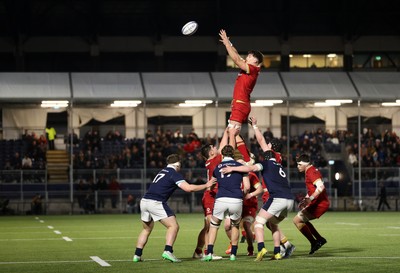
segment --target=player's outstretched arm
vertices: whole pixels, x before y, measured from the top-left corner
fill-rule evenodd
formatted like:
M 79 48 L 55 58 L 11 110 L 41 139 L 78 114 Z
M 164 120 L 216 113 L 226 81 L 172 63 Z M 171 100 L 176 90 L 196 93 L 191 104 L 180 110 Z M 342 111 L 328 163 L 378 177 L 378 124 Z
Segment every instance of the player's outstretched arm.
M 268 150 L 268 146 L 265 140 L 265 139 L 257 125 L 257 118 L 255 117 L 250 117 L 250 121 L 254 130 L 257 141 L 259 144 L 261 148 L 264 152 Z
M 225 30 L 223 29 L 221 29 L 219 33 L 219 35 L 221 39 L 220 40 L 225 46 L 229 55 L 235 64 L 241 69 L 249 73 L 249 68 L 245 61 L 241 57 L 230 41 Z
M 200 185 L 189 184 L 189 183 L 185 181 L 180 183 L 178 186 L 183 190 L 186 192 L 191 192 L 204 190 L 211 187 L 216 183 L 216 179 L 215 178 L 211 178 L 206 184 Z
M 256 183 L 258 184 L 253 185 L 253 186 L 256 190 L 247 194 L 245 198 L 248 199 L 253 198 L 251 197 L 257 196 L 264 192 L 264 190 L 260 182 Z
M 219 146 L 218 153 L 221 153 L 222 149 L 228 144 L 229 134 L 228 128 L 227 127 L 224 131 L 221 141 Z
M 257 169 L 256 165 L 250 166 L 243 165 L 241 166 L 237 166 L 233 167 L 231 166 L 227 166 L 221 169 L 221 171 L 224 175 L 225 174 L 233 172 L 241 172 L 245 173 L 254 171 L 258 171 L 258 167 Z
M 243 177 L 243 181 L 242 179 L 243 187 L 243 193 L 245 197 L 247 194 L 250 190 L 250 182 L 249 177 L 250 176 L 246 175 L 244 176 Z

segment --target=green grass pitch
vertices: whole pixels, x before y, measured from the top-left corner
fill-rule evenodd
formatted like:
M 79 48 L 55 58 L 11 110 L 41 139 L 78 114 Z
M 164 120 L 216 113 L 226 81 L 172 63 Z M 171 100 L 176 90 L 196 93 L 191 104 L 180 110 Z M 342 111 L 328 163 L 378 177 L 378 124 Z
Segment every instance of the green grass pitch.
M 174 247 L 174 254 L 184 262 L 180 263 L 171 263 L 161 259 L 165 241 L 165 228 L 157 222 L 142 256 L 145 262 L 133 263 L 132 259 L 138 234 L 141 229 L 140 215 L 88 215 L 66 216 L 24 216 L 0 217 L 0 273 L 45 273 L 116 272 L 120 273 L 169 272 L 177 273 L 198 272 L 230 273 L 235 272 L 308 272 L 400 272 L 400 212 L 329 212 L 320 219 L 313 221 L 314 225 L 329 242 L 313 255 L 308 255 L 311 246 L 291 222 L 294 212 L 280 225 L 290 240 L 297 247 L 291 258 L 273 262 L 267 258 L 261 262 L 254 262 L 254 257 L 246 257 L 246 244 L 239 244 L 238 257 L 236 261 L 225 260 L 205 262 L 191 259 L 197 240 L 197 235 L 203 223 L 202 214 L 178 214 L 177 218 L 180 225 L 180 231 Z M 227 258 L 224 252 L 228 244 L 224 230 L 220 228 L 214 252 Z M 272 242 L 270 233 L 266 229 L 265 234 L 267 250 L 272 251 Z M 97 256 L 111 266 L 103 266 L 91 259 L 90 256 Z M 62 237 L 67 237 L 72 240 L 68 241 Z

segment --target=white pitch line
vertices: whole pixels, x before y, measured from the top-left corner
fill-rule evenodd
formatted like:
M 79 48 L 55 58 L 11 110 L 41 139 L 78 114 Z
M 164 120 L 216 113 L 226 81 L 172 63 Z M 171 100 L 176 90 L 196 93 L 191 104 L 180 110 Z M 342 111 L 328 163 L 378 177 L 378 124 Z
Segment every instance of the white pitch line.
M 61 240 L 61 238 L 42 238 L 38 239 L 34 238 L 36 239 L 0 239 L 0 242 L 15 241 L 54 241 Z
M 334 224 L 343 225 L 357 226 L 361 225 L 357 223 L 352 223 L 342 222 L 337 222 Z
M 59 235 L 63 233 L 57 230 L 55 230 L 54 233 Z
M 389 226 L 386 228 L 395 229 L 400 229 L 400 227 L 398 226 Z
M 61 240 L 58 238 L 26 238 L 22 239 L 0 239 L 0 242 L 9 241 L 46 241 L 57 240 Z M 123 239 L 132 239 L 132 237 L 100 237 L 102 238 L 96 237 L 98 238 L 74 238 L 74 240 L 106 240 Z M 61 232 L 60 233 L 61 235 Z M 63 238 L 64 240 L 64 237 Z
M 44 220 L 41 220 L 38 222 L 43 223 L 44 223 Z
M 5 262 L 0 262 L 0 265 L 19 264 L 49 264 L 68 263 L 91 263 L 93 262 L 92 258 L 91 260 L 87 260 L 69 261 L 27 261 L 23 261 Z M 109 260 L 109 262 L 132 262 L 131 258 L 127 260 Z M 145 259 L 142 261 L 159 261 L 162 259 Z
M 66 241 L 70 242 L 73 241 L 72 239 L 66 236 L 61 237 Z
M 48 226 L 49 229 L 54 229 L 54 227 L 52 226 Z
M 103 267 L 107 267 L 111 266 L 110 264 L 100 258 L 101 257 L 95 256 L 90 256 L 91 259 Z
M 82 260 L 80 261 L 29 261 L 11 262 L 0 262 L 0 265 L 17 264 L 49 264 L 66 263 L 84 263 L 93 262 L 93 260 Z

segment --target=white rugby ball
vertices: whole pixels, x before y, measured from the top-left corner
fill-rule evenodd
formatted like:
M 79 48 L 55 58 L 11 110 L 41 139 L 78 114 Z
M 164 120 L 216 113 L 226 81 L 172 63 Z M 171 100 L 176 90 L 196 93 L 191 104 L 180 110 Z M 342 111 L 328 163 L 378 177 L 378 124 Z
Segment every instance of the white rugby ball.
M 182 27 L 182 34 L 188 36 L 193 34 L 197 31 L 198 27 L 198 23 L 195 21 L 191 21 L 187 23 Z

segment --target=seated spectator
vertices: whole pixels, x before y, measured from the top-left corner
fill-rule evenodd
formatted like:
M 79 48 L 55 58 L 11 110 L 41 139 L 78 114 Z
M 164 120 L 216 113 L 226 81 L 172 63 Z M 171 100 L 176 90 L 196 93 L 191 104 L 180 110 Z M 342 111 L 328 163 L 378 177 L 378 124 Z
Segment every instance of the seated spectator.
M 115 177 L 113 177 L 109 185 L 109 189 L 111 194 L 111 200 L 112 208 L 116 208 L 117 207 L 117 203 L 120 190 L 122 189 L 120 184 Z
M 133 213 L 137 213 L 137 204 L 135 196 L 134 196 L 131 194 L 129 194 L 127 198 L 127 200 L 126 209 L 127 213 L 131 214 Z
M 123 135 L 117 130 L 115 130 L 114 135 L 114 140 L 118 142 L 122 142 L 124 139 Z
M 358 159 L 353 150 L 350 150 L 348 158 L 348 162 L 354 167 L 357 167 L 358 165 Z
M 19 152 L 15 152 L 14 156 L 11 159 L 11 165 L 13 169 L 21 169 L 22 165 L 22 163 Z
M 83 202 L 84 213 L 87 214 L 91 214 L 95 213 L 95 200 L 93 188 L 92 190 L 90 187 L 86 194 L 84 199 Z
M 267 143 L 271 141 L 270 140 L 274 138 L 274 136 L 272 132 L 269 127 L 268 127 L 264 133 L 263 134 L 264 137 Z
M 41 195 L 37 193 L 33 198 L 31 204 L 31 213 L 35 215 L 39 215 L 42 214 L 42 200 Z
M 24 159 L 23 157 L 21 164 L 22 162 L 22 169 L 32 169 L 32 159 L 27 155 L 29 154 L 25 154 Z
M 76 189 L 75 195 L 77 196 L 79 208 L 84 209 L 84 203 L 86 196 L 86 192 L 88 189 L 88 188 L 83 179 L 80 179 L 79 183 L 76 185 Z
M 72 138 L 72 142 L 73 146 L 75 146 L 79 144 L 79 139 L 76 133 L 73 133 Z M 65 143 L 71 144 L 71 134 L 68 134 L 67 138 L 64 140 L 64 144 Z
M 7 199 L 0 199 L 0 215 L 12 215 L 14 214 L 14 210 L 9 208 L 8 209 L 9 201 L 11 200 Z

